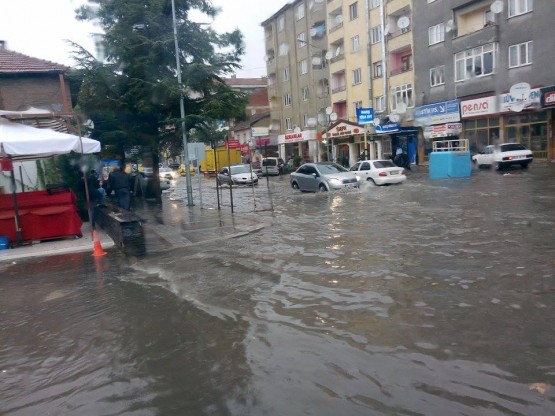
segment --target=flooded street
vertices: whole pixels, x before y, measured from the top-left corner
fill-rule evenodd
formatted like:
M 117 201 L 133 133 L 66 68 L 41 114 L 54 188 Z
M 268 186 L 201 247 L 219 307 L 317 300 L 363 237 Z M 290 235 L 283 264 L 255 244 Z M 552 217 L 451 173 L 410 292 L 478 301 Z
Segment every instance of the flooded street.
M 365 185 L 357 191 L 310 194 L 291 190 L 288 176 L 262 179 L 257 188 L 233 188 L 234 216 L 266 224 L 260 231 L 234 238 L 154 252 L 138 260 L 111 249 L 106 257 L 94 258 L 88 253 L 66 255 L 0 265 L 0 415 L 544 415 L 555 415 L 555 332 L 553 323 L 555 287 L 555 165 L 537 163 L 525 171 L 516 169 L 503 174 L 486 170 L 474 171 L 470 178 L 430 181 L 426 172 L 412 172 L 403 185 L 384 187 Z M 164 217 L 179 232 L 179 215 L 188 215 L 183 177 L 172 192 L 165 193 Z M 217 213 L 214 180 L 202 180 L 202 202 L 208 216 Z M 230 220 L 229 191 L 222 191 L 222 216 Z M 199 201 L 197 178 L 193 178 L 196 205 Z

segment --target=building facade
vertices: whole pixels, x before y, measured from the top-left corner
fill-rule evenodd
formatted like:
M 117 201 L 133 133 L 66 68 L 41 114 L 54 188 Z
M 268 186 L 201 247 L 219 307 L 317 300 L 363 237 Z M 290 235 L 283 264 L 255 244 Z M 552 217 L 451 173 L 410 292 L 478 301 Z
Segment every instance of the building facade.
M 487 145 L 503 142 L 519 142 L 532 150 L 536 159 L 554 159 L 553 112 L 549 94 L 555 83 L 553 50 L 555 8 L 552 2 L 525 0 L 472 1 L 466 0 L 429 0 L 414 10 L 415 37 L 416 99 L 420 112 L 426 153 L 430 151 L 432 140 L 449 135 L 458 135 L 468 139 L 472 154 L 479 151 Z M 460 108 L 460 120 L 446 123 L 428 119 L 421 114 L 446 108 L 446 103 L 451 103 L 451 109 L 458 101 Z

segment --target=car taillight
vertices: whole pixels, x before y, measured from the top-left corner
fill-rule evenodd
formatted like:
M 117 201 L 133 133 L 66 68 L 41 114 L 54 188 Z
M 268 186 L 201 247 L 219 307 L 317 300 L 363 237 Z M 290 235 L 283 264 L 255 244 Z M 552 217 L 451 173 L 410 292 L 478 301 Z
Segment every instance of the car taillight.
M 380 172 L 378 176 L 383 177 L 385 177 L 389 175 L 385 172 Z

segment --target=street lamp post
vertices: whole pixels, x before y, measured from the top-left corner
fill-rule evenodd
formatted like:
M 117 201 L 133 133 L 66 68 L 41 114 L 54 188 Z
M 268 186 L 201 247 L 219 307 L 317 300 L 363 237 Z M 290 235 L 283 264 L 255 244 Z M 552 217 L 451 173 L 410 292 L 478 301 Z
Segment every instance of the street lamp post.
M 193 206 L 192 185 L 189 167 L 189 161 L 187 137 L 185 118 L 184 99 L 184 92 L 182 83 L 179 53 L 175 8 L 175 1 L 171 0 L 172 11 L 172 15 L 174 38 L 176 61 L 176 67 L 178 84 L 180 89 L 180 114 L 182 121 L 182 133 L 184 161 L 186 178 L 187 200 L 187 206 Z

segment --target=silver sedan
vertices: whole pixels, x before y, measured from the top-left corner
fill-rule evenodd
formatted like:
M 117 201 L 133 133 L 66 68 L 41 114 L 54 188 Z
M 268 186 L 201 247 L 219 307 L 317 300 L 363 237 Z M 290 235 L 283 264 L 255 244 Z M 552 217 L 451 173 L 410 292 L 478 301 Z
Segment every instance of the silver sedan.
M 290 174 L 290 181 L 292 188 L 307 192 L 329 191 L 334 189 L 359 188 L 360 184 L 360 179 L 356 174 L 335 163 L 327 162 L 319 162 L 315 163 L 306 163 L 300 166 L 297 171 Z

